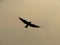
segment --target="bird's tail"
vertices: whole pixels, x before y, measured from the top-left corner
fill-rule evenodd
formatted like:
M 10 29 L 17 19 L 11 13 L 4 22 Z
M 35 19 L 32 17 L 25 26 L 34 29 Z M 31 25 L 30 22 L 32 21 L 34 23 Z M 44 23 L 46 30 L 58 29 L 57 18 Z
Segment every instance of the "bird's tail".
M 25 28 L 28 28 L 28 25 L 26 25 Z

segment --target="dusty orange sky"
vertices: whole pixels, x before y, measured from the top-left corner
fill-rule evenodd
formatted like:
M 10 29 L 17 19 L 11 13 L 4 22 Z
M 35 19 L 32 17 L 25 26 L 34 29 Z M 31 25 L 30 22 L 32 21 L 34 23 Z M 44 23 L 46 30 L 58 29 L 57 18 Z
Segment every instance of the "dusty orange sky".
M 60 45 L 60 1 L 58 0 L 1 0 L 0 3 L 0 45 Z M 26 29 L 24 28 L 25 24 L 22 23 L 18 18 L 19 17 L 21 17 L 29 21 L 30 21 L 35 24 L 41 25 L 41 28 L 37 28 L 39 29 L 29 27 Z

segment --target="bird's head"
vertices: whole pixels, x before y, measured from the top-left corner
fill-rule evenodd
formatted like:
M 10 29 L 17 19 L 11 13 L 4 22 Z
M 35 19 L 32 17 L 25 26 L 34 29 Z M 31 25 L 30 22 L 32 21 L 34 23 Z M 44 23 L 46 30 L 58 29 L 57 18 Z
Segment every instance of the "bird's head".
M 32 23 L 30 22 L 29 22 L 30 24 Z

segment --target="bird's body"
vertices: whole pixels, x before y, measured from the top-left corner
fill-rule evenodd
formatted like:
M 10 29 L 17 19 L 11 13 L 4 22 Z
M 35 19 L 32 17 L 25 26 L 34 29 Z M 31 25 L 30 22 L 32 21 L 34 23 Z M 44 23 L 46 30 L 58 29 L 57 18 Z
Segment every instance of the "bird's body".
M 41 27 L 34 24 L 32 24 L 32 23 L 25 20 L 19 17 L 19 18 L 22 22 L 26 24 L 25 28 L 29 27 L 27 26 L 34 27 L 38 28 Z

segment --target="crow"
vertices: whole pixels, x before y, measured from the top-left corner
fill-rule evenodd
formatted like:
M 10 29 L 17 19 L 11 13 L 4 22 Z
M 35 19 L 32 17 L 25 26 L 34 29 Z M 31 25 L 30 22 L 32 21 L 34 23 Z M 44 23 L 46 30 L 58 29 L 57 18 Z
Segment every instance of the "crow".
M 19 16 L 19 20 L 20 20 L 27 25 L 25 27 L 25 28 L 29 27 L 27 26 L 34 27 L 38 28 L 41 27 L 34 24 L 32 24 L 32 23 L 25 20 L 20 17 Z

